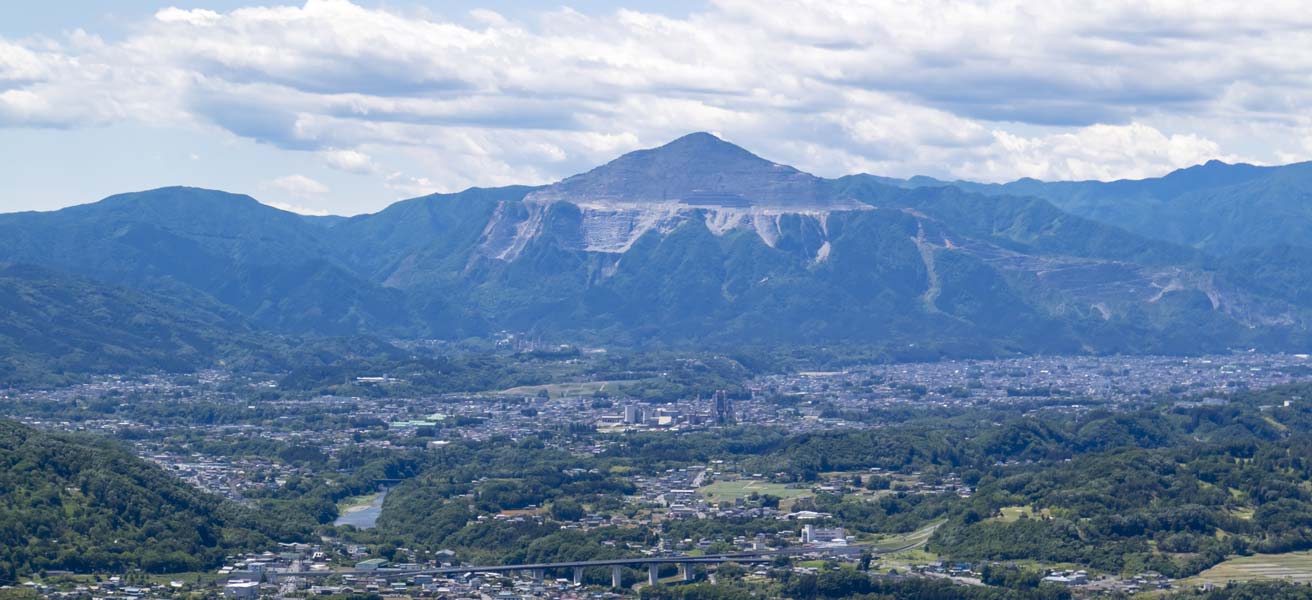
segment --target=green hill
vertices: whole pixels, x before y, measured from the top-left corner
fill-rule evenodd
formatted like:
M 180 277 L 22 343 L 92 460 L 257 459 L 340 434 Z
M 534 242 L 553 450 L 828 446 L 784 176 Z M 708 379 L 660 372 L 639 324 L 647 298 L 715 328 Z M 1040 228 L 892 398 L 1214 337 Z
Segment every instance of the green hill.
M 143 293 L 30 265 L 0 265 L 0 384 L 60 383 L 81 374 L 145 371 L 187 371 L 212 365 L 217 358 L 255 357 L 269 351 L 254 329 L 234 310 L 183 289 L 171 296 Z
M 308 532 L 283 530 L 286 526 L 236 505 L 197 490 L 109 441 L 44 433 L 10 421 L 0 420 L 0 584 L 40 570 L 111 571 L 139 568 L 152 572 L 177 572 L 216 567 L 229 552 L 269 548 L 277 542 L 303 538 Z
M 1138 180 L 1045 182 L 1027 178 L 1004 184 L 981 184 L 970 182 L 947 182 L 921 177 L 904 180 L 882 179 L 886 183 L 906 187 L 955 187 L 987 195 L 1010 195 L 1042 198 L 1071 213 L 1127 229 L 1145 237 L 1185 245 L 1217 255 L 1229 255 L 1247 249 L 1261 249 L 1279 245 L 1312 246 L 1312 162 L 1269 167 L 1211 161 L 1205 164 L 1177 170 L 1162 177 Z

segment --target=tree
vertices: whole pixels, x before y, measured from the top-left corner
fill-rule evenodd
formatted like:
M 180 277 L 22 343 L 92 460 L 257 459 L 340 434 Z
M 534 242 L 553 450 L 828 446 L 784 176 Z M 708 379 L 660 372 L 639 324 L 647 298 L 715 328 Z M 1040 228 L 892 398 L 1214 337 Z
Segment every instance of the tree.
M 741 564 L 733 562 L 728 562 L 722 564 L 717 567 L 717 574 L 721 577 L 728 579 L 737 579 L 743 577 L 746 573 L 746 569 Z
M 586 514 L 582 505 L 572 498 L 561 498 L 552 502 L 550 509 L 550 513 L 553 518 L 560 521 L 577 521 L 583 518 Z

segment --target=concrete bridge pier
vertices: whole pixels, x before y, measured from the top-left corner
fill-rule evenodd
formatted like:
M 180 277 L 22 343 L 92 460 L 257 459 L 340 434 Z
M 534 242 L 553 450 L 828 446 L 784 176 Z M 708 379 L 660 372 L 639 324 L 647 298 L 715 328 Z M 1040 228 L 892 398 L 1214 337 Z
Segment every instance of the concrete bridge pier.
M 612 582 L 612 588 L 622 588 L 622 571 L 620 566 L 613 566 L 611 570 Z
M 648 566 L 648 584 L 654 586 L 659 584 L 659 565 L 655 563 L 650 563 Z
M 544 569 L 533 569 L 531 573 L 532 579 L 536 581 L 542 581 L 545 577 L 545 573 Z
M 583 567 L 573 567 L 573 583 L 576 585 L 581 585 L 583 580 L 583 574 L 584 570 Z
M 695 573 L 691 564 L 684 562 L 686 563 L 678 563 L 678 569 L 681 580 L 685 582 L 693 581 Z

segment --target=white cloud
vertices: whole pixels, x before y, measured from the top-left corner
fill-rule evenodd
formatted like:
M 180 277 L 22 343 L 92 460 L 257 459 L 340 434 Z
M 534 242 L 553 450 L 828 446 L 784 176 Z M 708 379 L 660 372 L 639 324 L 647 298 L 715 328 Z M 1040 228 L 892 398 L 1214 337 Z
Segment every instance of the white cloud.
M 378 172 L 379 168 L 369 155 L 355 150 L 342 150 L 334 149 L 320 152 L 320 155 L 328 166 L 341 171 L 357 174 L 373 174 Z
M 6 42 L 0 38 L 0 86 L 7 82 L 18 82 L 42 80 L 49 77 L 49 68 L 46 61 L 36 53 L 21 46 Z
M 1152 127 L 1137 122 L 1122 126 L 1096 125 L 1058 134 L 1028 138 L 1001 131 L 993 131 L 994 141 L 978 160 L 962 164 L 957 171 L 961 177 L 993 181 L 1020 176 L 1051 180 L 1083 180 L 1151 177 L 1184 165 L 1194 165 L 1213 159 L 1236 161 L 1238 157 L 1223 153 L 1216 142 L 1194 135 L 1167 135 Z
M 331 212 L 321 208 L 315 208 L 303 206 L 296 204 L 292 204 L 274 201 L 264 201 L 263 203 L 274 208 L 288 212 L 309 216 L 330 216 Z
M 329 187 L 309 177 L 298 174 L 293 174 L 277 178 L 269 182 L 269 186 L 285 193 L 300 197 L 305 197 L 325 194 L 331 191 Z
M 309 0 L 301 4 L 216 10 L 165 8 L 121 41 L 107 42 L 81 31 L 60 39 L 0 39 L 0 126 L 81 127 L 134 121 L 160 127 L 217 128 L 291 152 L 310 151 L 333 169 L 373 177 L 379 189 L 414 194 L 477 185 L 545 182 L 588 168 L 621 152 L 664 142 L 692 130 L 713 130 L 767 157 L 830 176 L 861 170 L 902 177 L 919 173 L 997 181 L 1023 176 L 1104 179 L 1153 175 L 1212 158 L 1283 161 L 1312 157 L 1306 106 L 1312 105 L 1312 14 L 1300 1 L 1272 0 L 1256 11 L 1250 2 L 1153 0 L 1019 2 L 1009 1 L 796 0 L 776 3 L 722 0 L 684 19 L 625 10 L 593 15 L 563 9 L 518 21 L 485 9 L 472 11 L 466 24 L 356 5 L 345 0 Z M 308 185 L 276 188 L 305 197 L 330 195 Z M 406 174 L 394 175 L 394 156 L 407 157 Z
M 155 18 L 161 22 L 170 23 L 184 23 L 199 26 L 210 25 L 219 21 L 223 16 L 213 10 L 198 9 L 186 10 L 175 7 L 169 7 L 155 13 Z
M 493 26 L 506 26 L 509 22 L 504 16 L 497 12 L 486 9 L 475 9 L 468 12 L 470 17 L 475 20 L 486 25 Z
M 386 176 L 385 184 L 388 189 L 398 193 L 397 198 L 417 197 L 434 193 L 437 187 L 432 181 L 425 177 L 414 177 L 398 172 Z

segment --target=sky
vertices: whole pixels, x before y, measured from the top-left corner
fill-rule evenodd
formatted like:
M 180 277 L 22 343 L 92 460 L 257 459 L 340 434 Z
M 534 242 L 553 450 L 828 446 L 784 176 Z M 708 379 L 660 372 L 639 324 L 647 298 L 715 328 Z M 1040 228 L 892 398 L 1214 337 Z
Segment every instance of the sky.
M 631 150 L 659 145 L 692 131 L 710 131 L 771 160 L 829 177 L 859 172 L 898 177 L 917 175 L 984 181 L 1144 178 L 1213 159 L 1276 165 L 1312 159 L 1312 14 L 1300 1 L 1050 0 L 1046 2 L 903 0 L 520 1 L 304 0 L 63 0 L 45 3 L 0 3 L 0 212 L 57 209 L 118 193 L 187 184 L 247 194 L 273 206 L 308 214 L 361 214 L 409 197 L 481 186 L 547 183 L 590 168 Z

